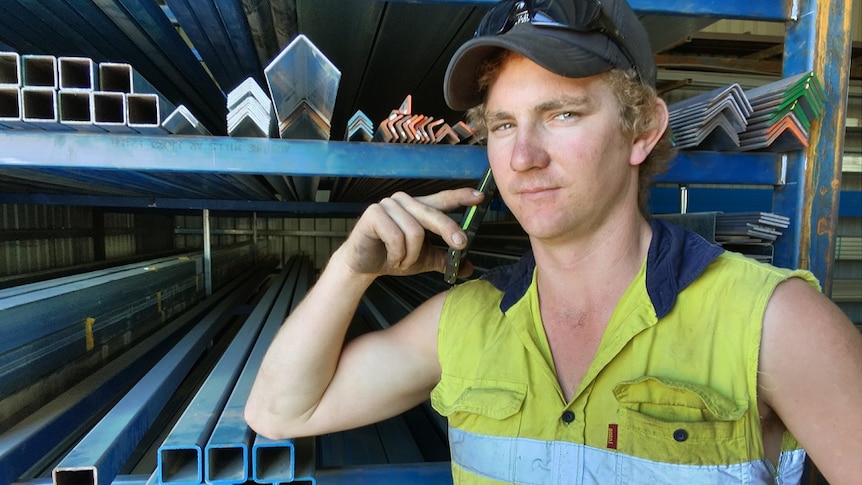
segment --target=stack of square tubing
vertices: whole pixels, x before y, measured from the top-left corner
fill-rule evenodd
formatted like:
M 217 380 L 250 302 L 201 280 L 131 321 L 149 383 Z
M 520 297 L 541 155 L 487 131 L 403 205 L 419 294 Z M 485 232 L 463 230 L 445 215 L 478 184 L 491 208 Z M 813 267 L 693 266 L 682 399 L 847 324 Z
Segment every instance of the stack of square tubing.
M 49 55 L 19 54 L 15 52 L 0 52 L 0 127 L 11 129 L 39 129 L 53 131 L 67 131 L 163 133 L 162 116 L 175 109 L 160 93 L 128 64 L 107 62 L 97 63 L 87 57 L 57 57 Z

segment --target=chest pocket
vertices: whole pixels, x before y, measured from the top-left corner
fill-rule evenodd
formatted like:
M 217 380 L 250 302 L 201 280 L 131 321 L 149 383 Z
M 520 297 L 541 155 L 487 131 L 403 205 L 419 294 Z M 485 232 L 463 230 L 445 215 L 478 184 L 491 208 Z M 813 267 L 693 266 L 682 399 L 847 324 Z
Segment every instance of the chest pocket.
M 435 410 L 448 418 L 450 426 L 478 433 L 502 436 L 516 436 L 520 429 L 521 413 L 527 390 L 526 384 L 487 379 L 469 379 L 444 374 L 437 386 L 431 392 L 431 403 Z
M 708 387 L 656 377 L 644 377 L 637 380 L 625 382 L 616 385 L 613 392 L 619 405 L 618 451 L 650 460 L 668 463 L 699 465 L 716 465 L 738 463 L 750 460 L 745 419 L 748 403 L 739 403 Z

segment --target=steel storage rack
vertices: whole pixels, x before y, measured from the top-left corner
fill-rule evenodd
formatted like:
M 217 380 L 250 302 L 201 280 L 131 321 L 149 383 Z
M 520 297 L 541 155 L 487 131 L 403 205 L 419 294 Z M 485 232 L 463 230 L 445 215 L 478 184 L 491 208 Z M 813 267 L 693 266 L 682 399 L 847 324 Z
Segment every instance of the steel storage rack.
M 830 294 L 841 177 L 841 159 L 849 82 L 851 2 L 839 0 L 762 0 L 755 2 L 744 0 L 629 0 L 639 14 L 679 17 L 681 22 L 720 18 L 759 20 L 783 23 L 786 28 L 783 71 L 784 77 L 812 70 L 824 84 L 826 99 L 824 115 L 812 124 L 809 148 L 785 153 L 761 152 L 734 153 L 712 152 L 681 152 L 670 170 L 656 181 L 668 184 L 748 185 L 771 188 L 772 211 L 792 217 L 789 229 L 776 243 L 774 264 L 811 269 L 823 284 L 825 294 Z M 487 163 L 483 148 L 471 146 L 427 146 L 328 141 L 246 139 L 215 136 L 189 137 L 154 135 L 71 133 L 0 129 L 0 183 L 6 174 L 20 180 L 57 176 L 76 178 L 83 181 L 101 180 L 128 188 L 179 176 L 207 184 L 222 176 L 273 175 L 459 180 L 480 178 Z M 144 195 L 73 194 L 59 192 L 34 194 L 12 189 L 0 191 L 0 204 L 59 205 L 201 211 L 206 221 L 211 210 L 329 215 L 357 214 L 362 204 L 266 200 L 230 200 L 189 196 L 177 197 L 153 191 Z M 359 469 L 319 475 L 315 480 L 323 483 L 348 483 L 351 477 L 389 483 L 446 483 L 446 468 L 421 464 L 380 469 Z M 482 7 L 492 4 L 493 0 L 425 0 L 429 4 L 455 4 Z M 113 482 L 144 483 L 155 478 L 117 475 Z M 218 97 L 209 91 L 196 95 Z M 360 163 L 364 160 L 375 160 L 374 164 Z

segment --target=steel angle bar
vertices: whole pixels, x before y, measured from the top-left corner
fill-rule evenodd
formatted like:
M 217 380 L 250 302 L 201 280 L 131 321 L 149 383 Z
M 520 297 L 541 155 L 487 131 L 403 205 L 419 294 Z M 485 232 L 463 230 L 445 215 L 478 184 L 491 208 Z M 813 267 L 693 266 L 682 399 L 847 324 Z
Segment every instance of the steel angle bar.
M 295 111 L 300 102 L 305 101 L 317 111 L 326 124 L 330 125 L 341 75 L 340 70 L 303 34 L 298 34 L 264 70 L 267 82 L 275 108 L 277 118 L 281 124 Z
M 265 353 L 287 314 L 293 301 L 296 286 L 303 278 L 307 278 L 309 261 L 306 257 L 294 256 L 290 261 L 290 272 L 286 282 L 268 315 L 262 329 L 212 433 L 205 449 L 205 481 L 210 484 L 234 484 L 243 483 L 249 480 L 252 465 L 251 447 L 254 434 L 243 418 L 246 401 L 261 362 Z
M 271 128 L 273 124 L 272 110 L 267 110 L 265 105 L 261 105 L 258 100 L 252 96 L 248 96 L 228 111 L 227 120 L 228 132 L 230 136 L 269 137 Z
M 161 126 L 161 117 L 160 98 L 157 94 L 141 93 L 126 93 L 126 116 L 129 128 L 139 133 L 154 134 L 163 134 L 168 131 Z
M 289 271 L 285 268 L 271 284 L 246 320 L 242 328 L 233 340 L 159 448 L 157 459 L 157 471 L 161 484 L 198 484 L 204 481 L 203 464 L 203 451 L 218 418 L 237 379 L 242 366 L 277 296 L 287 279 Z
M 373 137 L 375 128 L 373 123 L 369 117 L 359 109 L 352 115 L 347 124 L 347 131 L 345 139 L 349 141 L 355 141 L 359 140 L 364 141 L 371 141 Z
M 272 100 L 270 97 L 262 88 L 254 78 L 248 77 L 240 84 L 228 92 L 227 97 L 227 108 L 229 111 L 235 108 L 243 101 L 250 96 L 257 100 L 258 104 L 263 107 L 268 112 L 274 112 Z
M 270 134 L 269 124 L 261 120 L 259 116 L 251 112 L 251 108 L 246 108 L 234 112 L 233 117 L 229 115 L 227 128 L 229 137 L 245 137 L 268 138 Z
M 234 306 L 256 287 L 258 281 L 251 281 L 225 298 L 183 337 L 90 431 L 60 462 L 52 471 L 54 485 L 108 485 L 117 475 L 119 470 L 137 446 L 138 442 L 167 402 L 185 376 L 215 336 L 230 320 Z
M 94 118 L 93 91 L 86 89 L 65 89 L 58 91 L 58 106 L 59 122 L 72 128 L 77 131 L 104 132 L 104 129 L 95 125 Z
M 13 87 L 17 87 L 21 86 L 21 63 L 20 56 L 17 52 L 9 51 L 0 51 L 0 88 Z
M 162 123 L 163 128 L 171 134 L 182 135 L 193 135 L 212 136 L 212 134 L 189 110 L 185 105 L 178 105 L 165 119 Z
M 330 140 L 330 135 L 331 127 L 318 110 L 304 100 L 299 102 L 296 108 L 284 119 L 279 119 L 279 134 L 282 139 Z
M 107 403 L 115 401 L 115 395 L 142 377 L 176 340 L 176 336 L 236 290 L 238 286 L 250 277 L 261 278 L 251 271 L 218 291 L 214 296 L 200 302 L 176 319 L 156 331 L 112 361 L 110 366 L 104 366 L 89 377 L 77 384 L 0 435 L 0 483 L 11 483 L 34 464 L 50 453 L 61 437 L 67 437 L 94 415 Z

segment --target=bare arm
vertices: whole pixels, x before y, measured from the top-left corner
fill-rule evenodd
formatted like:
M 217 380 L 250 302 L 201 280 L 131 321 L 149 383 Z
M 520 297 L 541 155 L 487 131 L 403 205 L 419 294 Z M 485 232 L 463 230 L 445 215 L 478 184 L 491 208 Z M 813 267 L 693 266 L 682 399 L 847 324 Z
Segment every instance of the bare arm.
M 482 196 L 469 188 L 415 198 L 399 193 L 372 206 L 364 213 L 343 245 L 334 253 L 318 281 L 280 329 L 264 358 L 246 404 L 245 418 L 254 431 L 271 438 L 300 437 L 351 428 L 375 422 L 408 409 L 424 400 L 439 377 L 440 371 L 436 353 L 436 332 L 443 295 L 432 298 L 400 322 L 386 330 L 362 335 L 342 349 L 345 334 L 365 290 L 379 275 L 408 275 L 432 270 L 443 271 L 446 252 L 427 243 L 426 230 L 440 234 L 448 245 L 462 247 L 464 236 L 458 225 L 443 212 L 478 203 Z
M 779 285 L 769 303 L 764 320 L 760 366 L 761 396 L 804 447 L 825 477 L 833 484 L 857 483 L 862 474 L 862 420 L 859 415 L 862 404 L 862 336 L 835 304 L 801 280 L 794 278 Z

